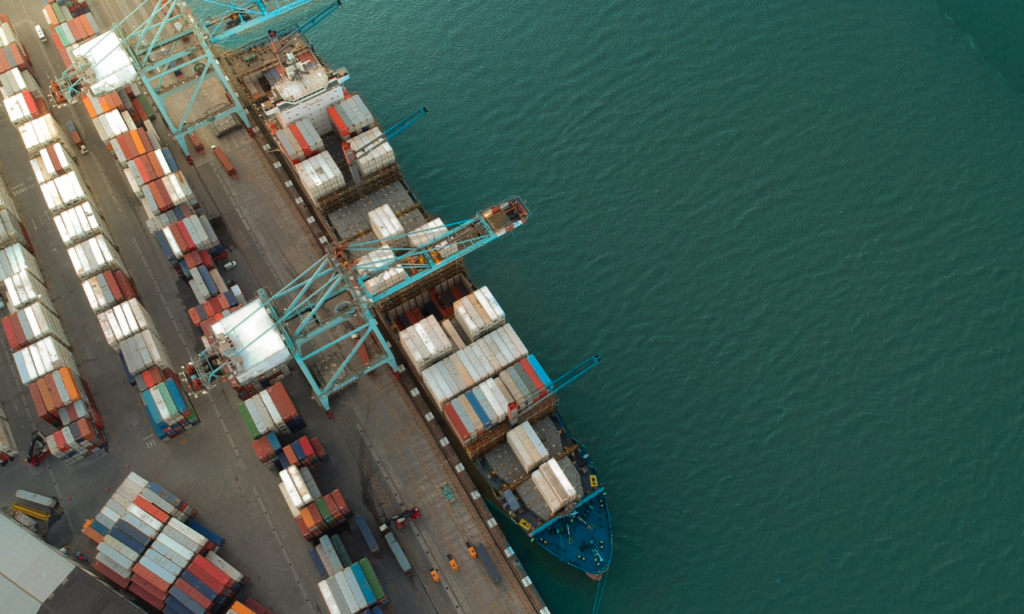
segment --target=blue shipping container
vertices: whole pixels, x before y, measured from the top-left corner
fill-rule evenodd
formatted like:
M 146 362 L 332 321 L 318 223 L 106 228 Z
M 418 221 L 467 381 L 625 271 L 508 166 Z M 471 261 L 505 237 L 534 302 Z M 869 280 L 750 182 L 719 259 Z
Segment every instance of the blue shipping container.
M 218 547 L 222 546 L 224 543 L 224 539 L 212 531 L 193 519 L 189 519 L 189 521 L 185 524 L 207 539 L 212 542 Z
M 356 523 L 364 538 L 364 539 L 372 554 L 376 557 L 382 556 L 382 552 L 377 543 L 364 518 L 360 515 L 355 516 Z

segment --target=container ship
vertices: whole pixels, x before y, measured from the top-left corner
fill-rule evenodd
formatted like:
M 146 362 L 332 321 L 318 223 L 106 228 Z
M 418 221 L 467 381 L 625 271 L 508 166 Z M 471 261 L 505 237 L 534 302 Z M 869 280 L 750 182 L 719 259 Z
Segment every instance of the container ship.
M 571 372 L 552 381 L 537 356 L 526 349 L 489 287 L 476 285 L 460 259 L 392 293 L 373 307 L 394 349 L 398 348 L 432 410 L 427 419 L 436 416 L 493 512 L 503 514 L 552 556 L 600 581 L 612 561 L 612 530 L 606 494 L 585 446 L 574 438 L 559 411 L 556 390 L 598 362 L 596 356 Z M 427 244 L 436 263 L 454 254 L 462 238 L 425 210 L 403 179 L 393 149 L 360 95 L 347 89 L 348 71 L 328 68 L 301 34 L 280 35 L 237 52 L 235 79 L 281 154 L 291 162 L 290 174 L 341 247 L 336 252 L 357 271 L 375 270 L 364 286 L 373 294 L 408 280 L 402 257 Z M 493 233 L 504 234 L 524 224 L 531 214 L 522 198 L 509 198 L 479 214 Z M 384 271 L 372 269 L 375 262 L 392 262 Z

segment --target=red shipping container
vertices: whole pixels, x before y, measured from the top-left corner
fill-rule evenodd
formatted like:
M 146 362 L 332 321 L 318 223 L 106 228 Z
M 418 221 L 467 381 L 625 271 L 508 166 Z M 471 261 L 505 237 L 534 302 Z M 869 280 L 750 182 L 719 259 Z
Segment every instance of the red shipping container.
M 313 153 L 311 148 L 297 126 L 291 123 L 287 128 L 289 129 L 290 133 L 294 136 L 296 141 L 299 145 L 306 157 L 310 157 Z
M 149 581 L 148 578 L 140 574 L 134 574 L 132 578 L 132 583 L 138 583 L 152 595 L 161 599 L 162 600 L 166 597 L 167 589 L 162 590 L 156 585 Z M 149 575 L 156 577 L 153 573 Z M 166 584 L 165 582 L 161 582 L 161 584 Z
M 295 518 L 297 526 L 300 532 L 307 541 L 313 541 L 313 535 L 307 527 L 301 515 Z
M 345 138 L 349 136 L 349 129 L 340 116 L 334 107 L 329 107 L 328 112 L 331 122 L 336 132 L 340 137 Z
M 258 459 L 262 462 L 268 462 L 272 459 L 274 452 L 269 442 L 264 436 L 258 439 L 253 441 L 252 445 Z
M 84 30 L 85 29 L 87 37 L 95 36 L 96 32 L 93 29 L 87 18 L 84 15 L 78 18 L 81 19 Z
M 118 288 L 126 301 L 136 297 L 136 292 L 131 282 L 123 272 L 119 270 L 114 272 L 114 277 Z
M 304 436 L 299 439 L 299 443 L 303 451 L 307 457 L 315 457 L 315 453 L 311 444 L 309 441 L 308 437 Z
M 317 457 L 321 459 L 326 459 L 327 455 L 325 450 L 320 441 L 317 437 L 313 437 L 309 440 Z
M 188 312 L 190 318 L 192 322 L 195 326 L 199 326 L 201 321 L 199 317 L 199 314 L 196 308 L 190 308 Z
M 289 465 L 300 465 L 296 455 L 292 450 L 290 446 L 286 446 L 282 449 L 288 461 Z
M 2 320 L 2 325 L 10 346 L 14 350 L 20 349 L 18 346 L 18 340 L 14 330 L 14 325 L 11 321 L 10 316 L 5 316 Z
M 183 592 L 205 610 L 209 611 L 214 603 L 205 597 L 198 591 L 182 579 L 180 577 L 175 584 L 176 587 Z
M 343 516 L 347 517 L 351 515 L 352 513 L 339 490 L 336 489 L 329 494 L 334 500 L 336 504 L 342 513 Z
M 165 592 L 169 590 L 171 585 L 162 579 L 147 568 L 138 563 L 133 568 L 134 575 L 141 577 L 144 579 L 159 592 Z
M 282 384 L 279 382 L 269 388 L 268 391 L 279 413 L 286 422 L 298 416 L 298 413 Z
M 158 177 L 166 175 L 165 174 L 163 167 L 160 163 L 160 160 L 157 155 L 157 152 L 153 151 L 146 154 L 147 158 L 155 173 Z
M 162 180 L 156 180 L 150 185 L 153 187 L 154 197 L 159 192 L 159 206 L 161 212 L 166 212 L 174 208 L 174 202 Z
M 188 230 L 183 221 L 179 221 L 174 224 L 184 243 L 179 243 L 179 247 L 185 252 L 195 251 L 196 247 Z
M 144 601 L 149 605 L 158 611 L 161 611 L 164 606 L 163 601 L 159 599 L 154 595 L 134 581 L 128 588 L 129 591 Z
M 341 521 L 343 514 L 336 502 L 334 500 L 332 496 L 331 497 L 329 492 L 328 495 L 323 498 L 324 502 L 333 518 L 337 521 Z
M 227 575 L 203 557 L 197 557 L 187 568 L 195 573 L 194 568 L 204 572 L 210 579 L 214 581 L 214 584 L 209 584 L 215 591 L 220 592 L 220 588 L 230 589 L 234 583 Z M 207 579 L 203 578 L 205 584 Z
M 541 393 L 538 398 L 545 396 L 546 392 L 546 387 L 537 375 L 528 360 L 524 359 L 518 363 L 525 371 L 530 378 L 534 385 Z
M 315 524 L 319 529 L 324 530 L 327 528 L 327 524 L 320 513 L 318 508 L 315 504 L 311 504 L 306 507 L 310 510 L 310 514 Z
M 218 301 L 220 309 L 217 311 L 222 312 L 228 310 L 230 306 L 226 297 L 223 293 L 214 298 Z
M 37 385 L 30 385 L 29 389 L 31 398 L 38 417 L 55 427 L 60 425 L 60 420 L 55 416 L 49 412 L 47 410 L 43 401 Z
M 120 576 L 107 566 L 98 561 L 94 561 L 93 568 L 109 580 L 122 588 L 128 588 L 129 584 L 128 580 Z

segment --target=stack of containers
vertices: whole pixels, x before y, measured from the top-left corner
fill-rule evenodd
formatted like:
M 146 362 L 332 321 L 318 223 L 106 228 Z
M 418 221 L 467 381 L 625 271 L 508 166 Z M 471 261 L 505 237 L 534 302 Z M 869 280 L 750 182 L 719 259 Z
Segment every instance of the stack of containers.
M 409 235 L 408 239 L 412 247 L 418 247 L 432 243 L 438 238 L 447 233 L 448 229 L 440 218 L 434 218 L 434 219 L 414 229 Z
M 482 432 L 507 419 L 510 424 L 516 424 L 523 411 L 536 400 L 545 396 L 552 382 L 533 355 L 500 372 L 497 378 L 485 380 L 481 385 L 453 398 L 442 407 L 448 423 L 464 443 L 475 441 Z
M 290 444 L 282 444 L 276 433 L 271 432 L 253 441 L 253 449 L 262 463 L 271 470 L 278 471 L 292 465 L 310 467 L 317 466 L 329 458 L 318 437 L 309 438 L 305 436 Z
M 276 131 L 275 136 L 281 146 L 281 150 L 286 154 L 292 164 L 296 164 L 324 150 L 324 144 L 310 119 L 302 119 L 293 124 L 287 125 Z
M 279 472 L 286 498 L 294 506 L 300 509 L 308 505 L 321 496 L 320 492 L 307 468 L 293 465 Z
M 170 369 L 162 370 L 152 367 L 145 371 L 136 380 L 142 393 L 146 413 L 155 432 L 160 439 L 164 440 L 178 436 L 198 425 L 199 419 L 188 397 L 182 393 L 176 377 Z
M 415 369 L 419 372 L 452 353 L 453 347 L 451 341 L 434 316 L 430 316 L 399 332 L 400 343 L 412 362 Z
M 285 498 L 289 505 L 297 511 L 296 522 L 300 532 L 309 541 L 322 537 L 326 532 L 338 526 L 353 514 L 338 489 L 316 498 L 304 506 L 295 506 L 295 500 L 289 495 L 285 493 Z M 282 480 L 282 492 L 287 493 L 287 487 Z
M 461 298 L 454 303 L 454 318 L 469 339 L 475 341 L 487 333 L 505 324 L 505 313 L 497 302 L 488 288 L 485 286 L 478 289 L 469 295 Z
M 45 306 L 39 303 L 34 303 L 26 306 L 22 309 L 14 312 L 0 320 L 7 338 L 12 350 L 20 350 L 35 342 L 47 337 L 53 337 L 65 347 L 71 347 L 58 317 Z
M 82 284 L 86 296 L 94 312 L 99 313 L 118 303 L 135 298 L 135 290 L 125 274 L 119 270 L 114 271 L 107 271 L 99 275 L 86 279 Z
M 6 72 L 15 68 L 26 71 L 29 70 L 31 65 L 28 57 L 20 43 L 16 42 L 3 45 L 0 49 L 0 72 Z
M 44 101 L 40 98 L 35 98 L 30 92 L 22 92 L 4 99 L 4 105 L 10 120 L 13 125 L 17 126 L 40 117 L 47 112 Z
M 237 407 L 251 435 L 254 440 L 272 432 L 278 435 L 287 435 L 297 432 L 306 426 L 290 398 L 282 383 L 279 382 L 243 402 Z
M 54 216 L 54 221 L 65 247 L 71 247 L 97 235 L 102 235 L 110 244 L 110 235 L 105 223 L 97 214 L 90 203 L 86 201 L 81 204 L 66 210 Z
M 218 246 L 216 235 L 206 215 L 198 215 L 190 214 L 184 216 L 179 220 L 171 221 L 155 233 L 158 242 L 165 253 L 172 262 L 182 261 L 189 252 L 214 249 Z M 208 260 L 204 259 L 202 263 L 192 263 L 192 267 L 205 266 L 212 268 L 212 257 Z
M 107 446 L 102 430 L 91 417 L 83 417 L 78 419 L 45 438 L 46 444 L 51 455 L 69 465 L 73 465 L 84 460 L 98 450 L 105 450 Z
M 142 202 L 147 215 L 152 218 L 169 211 L 175 207 L 187 204 L 193 205 L 197 203 L 195 196 L 180 170 L 157 178 L 142 186 Z
M 379 582 L 367 559 L 361 559 L 358 564 L 347 567 L 317 584 L 331 614 L 356 614 L 366 610 L 378 603 L 384 605 L 377 592 L 379 588 Z
M 321 578 L 326 579 L 352 565 L 352 560 L 337 535 L 325 536 L 319 537 L 319 543 L 308 551 L 311 559 L 320 574 Z
M 10 307 L 14 309 L 20 309 L 29 304 L 39 302 L 55 313 L 55 309 L 41 280 L 28 270 L 23 270 L 12 274 L 0 272 L 0 276 L 4 276 L 4 283 Z
M 18 130 L 23 142 L 25 148 L 31 156 L 40 149 L 46 146 L 61 140 L 61 133 L 52 115 L 47 114 L 39 118 L 34 119 L 18 126 Z
M 236 614 L 274 614 L 274 613 L 251 598 L 248 598 L 244 604 L 237 602 L 232 603 L 228 611 L 228 612 Z
M 345 187 L 345 180 L 341 170 L 328 152 L 322 152 L 297 163 L 295 167 L 300 180 L 314 202 L 318 202 L 333 193 Z
M 106 271 L 125 270 L 124 265 L 112 244 L 102 234 L 90 238 L 68 249 L 68 254 L 72 262 L 73 267 L 80 280 L 85 280 Z
M 364 178 L 396 164 L 395 154 L 389 142 L 384 141 L 369 151 L 359 154 L 356 160 L 360 174 Z M 368 131 L 350 139 L 348 144 L 353 152 L 357 151 L 383 135 L 379 128 L 373 127 Z
M 364 282 L 367 289 L 372 295 L 399 284 L 408 277 L 404 268 L 394 267 L 388 268 L 368 279 Z M 357 271 L 361 274 L 365 274 L 379 270 L 395 259 L 395 254 L 385 243 L 381 249 L 374 250 L 363 256 L 358 260 Z
M 77 374 L 65 367 L 48 374 L 29 384 L 29 391 L 38 416 L 45 421 L 55 427 L 68 424 L 84 417 L 92 418 L 97 425 L 102 428 L 103 424 L 93 402 L 87 387 Z
M 209 333 L 203 323 L 219 321 L 225 312 L 232 311 L 238 306 L 239 302 L 233 292 L 220 294 L 205 301 L 196 307 L 189 309 L 189 316 L 193 323 L 204 331 L 204 335 Z
M 62 143 L 55 143 L 40 150 L 38 157 L 30 159 L 30 163 L 38 183 L 42 184 L 52 180 L 58 176 L 72 171 L 71 157 L 65 149 Z
M 396 247 L 408 247 L 409 243 L 408 237 L 404 236 L 406 232 L 401 223 L 391 208 L 389 204 L 385 204 L 378 208 L 371 210 L 368 215 L 371 228 L 377 238 L 381 241 L 387 241 L 387 244 Z
M 164 148 L 140 155 L 128 161 L 128 166 L 124 169 L 125 175 L 137 197 L 144 198 L 143 186 L 162 177 L 169 175 L 179 170 L 168 149 Z
M 125 302 L 117 305 L 106 311 L 96 314 L 109 346 L 117 352 L 121 341 L 142 331 L 154 329 L 151 316 L 135 297 Z
M 575 489 L 564 472 L 555 459 L 551 459 L 540 465 L 539 469 L 532 473 L 531 480 L 550 511 L 549 516 L 559 511 L 569 502 L 575 499 L 577 494 Z
M 506 323 L 457 352 L 422 371 L 423 378 L 431 394 L 440 407 L 447 400 L 453 398 L 465 390 L 489 378 L 495 377 L 504 369 L 527 356 L 527 350 L 509 324 Z
M 70 369 L 77 377 L 78 373 L 77 366 L 69 350 L 59 342 L 52 337 L 47 337 L 13 353 L 18 373 L 23 384 L 27 385 L 44 376 L 63 367 Z
M 158 149 L 159 143 L 153 143 L 156 138 L 155 134 L 151 136 L 149 132 L 142 128 L 136 128 L 124 133 L 109 141 L 109 146 L 122 166 L 126 168 L 130 160 Z
M 40 185 L 44 199 L 51 214 L 55 214 L 74 205 L 86 200 L 87 195 L 76 171 L 72 170 Z
M 524 469 L 526 473 L 530 473 L 550 458 L 550 454 L 540 439 L 531 423 L 525 422 L 512 429 L 507 433 L 506 440 L 520 464 Z
M 42 96 L 42 92 L 38 84 L 35 80 L 31 73 L 16 68 L 0 74 L 0 95 L 5 99 L 23 92 L 27 92 L 38 98 Z
M 375 121 L 359 94 L 354 94 L 328 110 L 329 117 L 335 130 L 340 138 L 347 140 L 351 137 L 367 131 L 374 125 Z
M 119 349 L 128 371 L 132 375 L 138 375 L 143 371 L 155 366 L 165 370 L 171 368 L 167 352 L 159 338 L 150 330 L 144 330 L 139 333 L 126 338 L 120 341 Z
M 19 244 L 26 247 L 30 252 L 34 251 L 23 225 L 16 211 L 3 208 L 0 202 L 0 249 L 6 248 L 15 244 Z
M 5 413 L 1 405 L 0 408 L 0 461 L 9 461 L 20 453 L 17 446 L 11 429 Z
M 129 132 L 130 128 L 123 115 L 126 111 L 113 110 L 97 117 L 92 120 L 101 138 L 105 142 L 109 142 L 118 136 Z

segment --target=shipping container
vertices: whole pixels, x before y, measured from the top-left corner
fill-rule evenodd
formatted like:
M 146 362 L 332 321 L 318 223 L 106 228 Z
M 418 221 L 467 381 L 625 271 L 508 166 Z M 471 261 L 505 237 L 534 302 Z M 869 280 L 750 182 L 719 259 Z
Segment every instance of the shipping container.
M 103 234 L 108 241 L 110 236 L 105 223 L 97 214 L 90 203 L 86 201 L 79 205 L 74 206 L 54 216 L 53 219 L 63 242 L 67 247 L 71 247 L 92 237 Z
M 379 547 L 377 542 L 369 526 L 364 518 L 360 515 L 355 515 L 355 522 L 366 544 L 373 556 L 378 557 L 382 556 L 383 552 Z
M 45 375 L 62 367 L 66 367 L 76 374 L 78 373 L 77 366 L 69 350 L 51 337 L 47 337 L 14 353 L 15 364 L 23 384 L 28 384 Z
M 68 254 L 74 269 L 79 278 L 85 280 L 105 271 L 116 270 L 121 270 L 125 268 L 115 249 L 103 234 L 90 238 L 68 249 Z
M 397 560 L 400 567 L 406 575 L 412 577 L 413 573 L 412 567 L 401 546 L 393 533 L 389 531 L 385 535 L 386 540 Z
M 329 153 L 323 152 L 296 164 L 296 169 L 300 182 L 305 188 L 310 198 L 315 202 L 322 200 L 328 196 L 342 189 L 346 184 L 343 174 Z
M 6 317 L 1 320 L 6 337 L 13 350 L 19 350 L 35 342 L 47 337 L 53 337 L 66 347 L 71 347 L 64 330 L 57 316 L 48 308 L 39 303 L 32 303 Z
M 78 174 L 73 170 L 40 185 L 43 196 L 49 210 L 54 214 L 87 199 L 87 194 Z
M 0 279 L 6 279 L 14 277 L 23 272 L 27 272 L 37 279 L 42 280 L 43 276 L 37 260 L 33 254 L 23 245 L 19 243 L 16 243 L 0 250 Z
M 38 156 L 30 161 L 36 181 L 41 184 L 50 181 L 58 176 L 73 170 L 70 156 L 65 149 L 63 143 L 55 143 L 40 150 Z
M 149 313 L 135 297 L 108 310 L 96 315 L 109 347 L 119 352 L 119 346 L 121 341 L 142 331 L 155 329 L 152 318 Z
M 392 148 L 389 142 L 383 141 L 372 149 L 357 155 L 356 162 L 361 177 L 368 177 L 387 168 L 396 164 L 396 159 Z M 349 139 L 351 150 L 355 152 L 381 137 L 382 133 L 379 128 L 375 127 L 364 133 Z
M 230 177 L 236 178 L 239 177 L 235 168 L 221 148 L 213 146 L 214 153 Z
M 56 310 L 43 283 L 34 275 L 25 270 L 3 280 L 9 305 L 13 309 L 20 309 L 32 303 L 37 302 L 42 304 L 52 311 Z
M 152 330 L 144 330 L 142 332 L 122 340 L 120 344 L 120 349 L 130 374 L 136 375 L 149 368 L 155 366 L 163 368 L 171 368 L 167 353 L 158 336 Z

